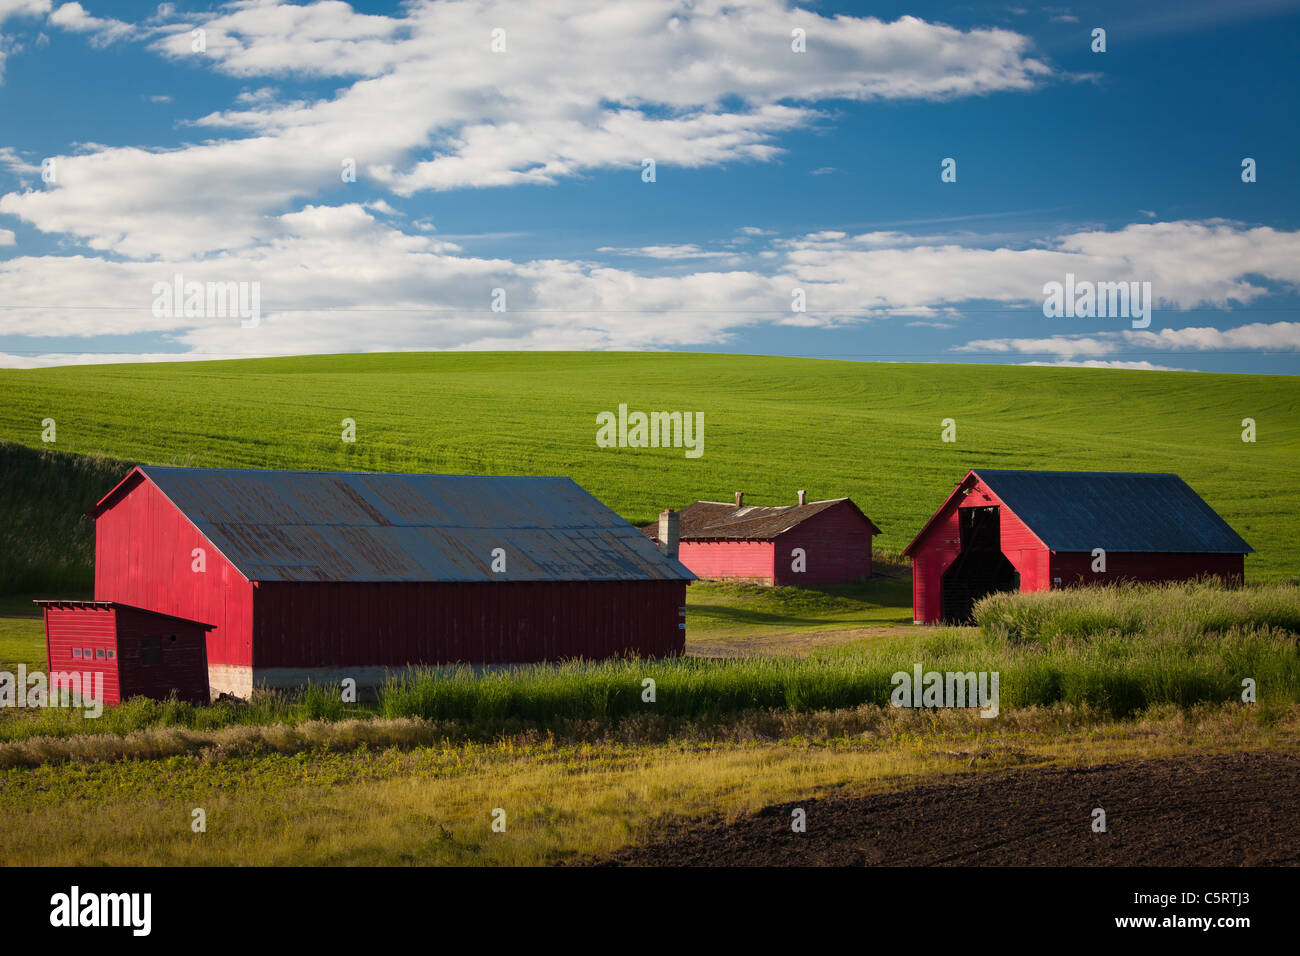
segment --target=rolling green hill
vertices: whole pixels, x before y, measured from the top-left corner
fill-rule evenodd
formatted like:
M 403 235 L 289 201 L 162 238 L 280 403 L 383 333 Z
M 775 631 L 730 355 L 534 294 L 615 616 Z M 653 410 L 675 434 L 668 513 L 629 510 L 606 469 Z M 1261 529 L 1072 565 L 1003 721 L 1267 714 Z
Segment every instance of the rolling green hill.
M 807 489 L 811 499 L 850 495 L 883 530 L 877 549 L 900 551 L 970 467 L 1167 471 L 1179 473 L 1260 552 L 1246 563 L 1252 580 L 1300 576 L 1300 377 L 1000 366 L 883 364 L 708 354 L 515 352 L 371 354 L 195 363 L 96 366 L 0 372 L 0 438 L 33 447 L 169 464 L 472 473 L 569 475 L 632 522 L 649 522 L 658 510 L 702 498 L 727 500 L 740 489 L 751 504 L 794 502 L 796 489 Z M 633 411 L 704 412 L 704 455 L 688 459 L 683 448 L 603 448 L 596 446 L 596 415 L 625 403 Z M 57 422 L 57 443 L 42 447 L 42 419 Z M 343 418 L 356 419 L 356 442 L 340 441 Z M 956 419 L 956 442 L 940 441 L 944 418 Z M 1242 442 L 1243 418 L 1257 422 L 1258 441 Z

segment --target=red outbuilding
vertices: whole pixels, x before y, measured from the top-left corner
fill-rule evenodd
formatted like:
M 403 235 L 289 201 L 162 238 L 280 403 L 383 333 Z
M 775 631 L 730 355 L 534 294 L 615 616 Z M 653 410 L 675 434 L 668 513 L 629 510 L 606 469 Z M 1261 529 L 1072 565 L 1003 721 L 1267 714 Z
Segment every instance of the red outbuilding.
M 903 553 L 912 558 L 914 620 L 926 623 L 969 620 L 975 600 L 995 591 L 1038 591 L 1082 584 L 1178 581 L 1210 575 L 1239 583 L 1244 577 L 1244 555 L 1254 550 L 1176 474 L 1138 473 L 1016 471 L 972 469 Z
M 51 696 L 60 684 L 69 689 L 75 682 L 79 696 L 101 698 L 104 705 L 115 705 L 136 695 L 162 699 L 174 694 L 182 700 L 205 704 L 209 699 L 206 635 L 211 625 L 107 601 L 77 601 L 43 600 L 35 602 L 43 608 Z
M 737 492 L 734 504 L 700 500 L 677 512 L 679 527 L 679 559 L 699 578 L 743 581 L 772 586 L 823 586 L 866 580 L 871 576 L 872 538 L 881 531 L 848 497 L 807 503 L 805 492 L 799 490 L 797 504 L 781 506 L 751 506 L 744 503 L 743 493 Z M 665 534 L 653 525 L 643 530 L 664 545 Z
M 95 597 L 214 624 L 206 642 L 210 690 L 247 698 L 255 686 L 285 687 L 350 679 L 371 687 L 397 668 L 451 664 L 496 665 L 561 659 L 673 655 L 684 651 L 685 585 L 694 575 L 569 479 L 206 469 L 143 466 L 134 469 L 90 511 L 96 522 Z

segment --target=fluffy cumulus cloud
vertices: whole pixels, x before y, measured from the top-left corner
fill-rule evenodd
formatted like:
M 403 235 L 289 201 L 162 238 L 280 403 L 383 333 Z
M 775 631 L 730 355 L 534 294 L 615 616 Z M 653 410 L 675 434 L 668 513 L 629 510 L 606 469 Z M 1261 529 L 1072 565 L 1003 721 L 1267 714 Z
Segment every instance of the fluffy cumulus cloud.
M 1064 335 L 1033 338 L 1005 338 L 976 340 L 959 347 L 958 351 L 997 353 L 1048 354 L 1067 360 L 1088 357 L 1091 362 L 1098 357 L 1136 351 L 1253 351 L 1287 352 L 1300 350 L 1300 322 L 1279 321 L 1270 323 L 1257 322 L 1224 329 L 1206 326 L 1161 329 L 1157 331 L 1126 330 L 1078 336 Z M 1079 364 L 1068 360 L 1065 364 Z
M 1071 274 L 1100 281 L 1149 280 L 1163 309 L 1252 302 L 1276 286 L 1300 284 L 1300 235 L 1224 222 L 1150 222 L 1111 231 L 1079 231 L 1026 247 L 980 247 L 941 236 L 825 231 L 784 238 L 754 225 L 740 229 L 722 251 L 686 242 L 597 249 L 595 260 L 481 258 L 401 213 L 401 198 L 419 192 L 553 183 L 598 168 L 638 168 L 647 156 L 666 166 L 772 161 L 784 132 L 832 120 L 827 105 L 837 100 L 937 99 L 1030 89 L 1052 76 L 1021 34 L 1001 29 L 960 30 L 911 18 L 824 17 L 777 0 L 571 0 L 552 4 L 413 2 L 394 17 L 366 15 L 333 0 L 298 5 L 240 0 L 211 13 L 177 14 L 165 7 L 148 24 L 122 24 L 75 3 L 0 0 L 0 21 L 23 14 L 101 42 L 144 43 L 159 56 L 250 81 L 227 109 L 194 120 L 210 139 L 177 147 L 89 146 L 55 159 L 58 181 L 0 195 L 0 212 L 84 252 L 0 260 L 0 333 L 85 339 L 89 356 L 97 336 L 151 335 L 189 357 L 443 348 L 651 348 L 720 344 L 754 323 L 832 326 L 896 316 L 945 327 L 971 302 L 1037 308 L 1044 284 Z M 969 349 L 1048 355 L 1060 362 L 1115 362 L 1124 350 L 1210 348 L 1216 334 L 1240 348 L 1266 348 L 1293 334 L 1279 324 L 1229 330 L 1152 328 L 1142 340 L 1118 333 L 970 343 Z M 155 286 L 178 275 L 191 282 L 257 282 L 263 320 L 247 329 L 236 319 L 155 311 Z M 338 174 L 344 158 L 386 198 L 347 202 Z M 286 99 L 280 91 L 301 77 L 329 79 L 337 91 L 315 99 Z M 30 159 L 4 145 L 0 164 L 25 178 L 33 174 Z M 77 360 L 60 356 L 0 356 L 7 365 Z M 795 28 L 817 56 L 790 51 Z M 806 294 L 807 312 L 790 309 L 795 288 Z M 494 289 L 504 289 L 506 312 L 491 309 Z M 191 50 L 195 29 L 204 30 L 205 52 Z
M 103 18 L 90 15 L 79 2 L 69 2 L 56 7 L 49 16 L 49 22 L 53 25 L 74 32 L 90 35 L 92 44 L 106 45 L 130 35 L 133 31 L 129 24 L 110 18 Z
M 843 303 L 857 301 L 857 308 L 904 310 L 983 300 L 1008 303 L 1042 301 L 1045 283 L 1065 281 L 1067 275 L 1091 282 L 1150 281 L 1153 295 L 1164 308 L 1179 309 L 1249 303 L 1270 291 L 1259 279 L 1295 286 L 1300 283 L 1300 233 L 1245 227 L 1231 223 L 1178 221 L 1131 225 L 1117 231 L 1088 231 L 1062 235 L 1037 248 L 977 248 L 912 238 L 896 232 L 878 232 L 849 237 L 841 233 L 821 233 L 782 244 L 789 264 L 800 276 L 818 283 L 821 307 L 836 309 Z
M 660 164 L 694 167 L 737 161 L 765 162 L 778 155 L 777 135 L 823 120 L 818 104 L 838 99 L 946 98 L 1031 88 L 1051 76 L 1050 68 L 1030 55 L 1028 38 L 1004 29 L 961 30 L 908 17 L 892 22 L 793 10 L 781 0 L 640 0 L 622 5 L 595 0 L 530 5 L 481 0 L 413 3 L 395 18 L 360 14 L 341 1 L 297 5 L 241 0 L 213 13 L 139 27 L 137 31 L 162 56 L 241 78 L 336 77 L 345 81 L 336 93 L 312 102 L 279 102 L 270 86 L 198 121 L 218 138 L 177 149 L 115 147 L 58 157 L 59 181 L 42 190 L 0 196 L 0 209 L 46 232 L 72 234 L 93 248 L 132 257 L 234 250 L 275 238 L 275 216 L 303 202 L 320 202 L 339 187 L 341 162 L 355 160 L 359 176 L 402 197 L 422 191 L 553 183 L 591 169 L 639 166 L 647 156 Z M 49 16 L 56 25 L 111 40 L 129 30 L 69 2 Z M 791 31 L 802 29 L 815 56 L 791 52 Z M 205 51 L 193 51 L 193 30 L 204 30 Z
M 913 320 L 959 315 L 962 304 L 992 301 L 1010 308 L 1041 309 L 1041 285 L 1067 271 L 1119 280 L 1156 273 L 1168 254 L 1203 264 L 1195 273 L 1179 273 L 1161 288 L 1165 303 L 1191 305 L 1217 294 L 1249 299 L 1264 281 L 1300 286 L 1300 234 L 1188 222 L 1058 237 L 1049 247 L 984 249 L 907 243 L 900 234 L 820 233 L 794 239 L 771 239 L 763 251 L 720 269 L 691 265 L 698 250 L 688 245 L 617 251 L 686 263 L 692 271 L 667 275 L 568 259 L 513 260 L 477 257 L 435 234 L 409 235 L 360 203 L 335 207 L 314 205 L 276 218 L 276 237 L 253 250 L 198 257 L 173 256 L 137 262 L 95 257 L 22 257 L 0 262 L 0 300 L 21 306 L 5 315 L 6 331 L 18 335 L 84 337 L 154 332 L 195 357 L 444 348 L 652 348 L 725 343 L 743 327 L 764 323 L 828 326 L 903 315 Z M 976 341 L 962 347 L 966 351 L 1049 357 L 1061 362 L 1118 361 L 1120 352 L 1295 348 L 1300 342 L 1300 323 L 1257 323 L 1227 330 L 1171 327 L 1167 312 L 1153 329 Z M 237 317 L 154 314 L 154 284 L 171 282 L 178 273 L 187 282 L 258 282 L 262 320 L 256 328 L 243 328 Z M 1295 250 L 1268 261 L 1255 253 L 1259 243 Z M 798 287 L 807 295 L 808 312 L 791 312 L 791 292 Z M 1156 229 L 1148 247 L 1135 242 L 1133 232 Z M 505 290 L 505 311 L 492 310 L 495 289 Z M 1101 274 L 1119 264 L 1127 271 Z

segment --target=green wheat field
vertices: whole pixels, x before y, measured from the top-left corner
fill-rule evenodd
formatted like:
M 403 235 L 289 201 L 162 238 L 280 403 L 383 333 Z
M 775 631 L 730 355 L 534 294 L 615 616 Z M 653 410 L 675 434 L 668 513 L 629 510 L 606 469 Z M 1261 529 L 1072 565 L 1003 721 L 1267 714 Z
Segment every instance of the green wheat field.
M 1006 366 L 889 364 L 709 354 L 516 352 L 363 354 L 195 363 L 119 365 L 0 371 L 0 439 L 26 446 L 158 464 L 489 474 L 567 475 L 633 523 L 650 522 L 660 509 L 700 499 L 728 500 L 740 489 L 753 504 L 793 503 L 798 488 L 814 499 L 849 495 L 883 530 L 877 551 L 900 552 L 970 467 L 1176 472 L 1259 552 L 1247 559 L 1247 580 L 1289 579 L 1300 573 L 1300 524 L 1294 504 L 1300 484 L 1300 380 L 1295 377 Z M 596 446 L 596 415 L 624 404 L 632 410 L 704 413 L 704 455 L 691 459 L 682 448 L 603 448 Z M 80 463 L 90 494 L 126 467 L 118 462 Z M 63 520 L 32 501 L 8 501 L 9 512 L 27 508 L 25 521 Z M 345 417 L 356 421 L 356 442 L 341 441 Z M 940 440 L 945 418 L 956 421 L 956 442 Z M 44 419 L 55 420 L 56 442 L 42 443 Z M 1256 422 L 1256 442 L 1241 440 L 1246 417 Z M 45 487 L 33 463 L 26 481 Z M 10 513 L 4 527 L 24 524 Z

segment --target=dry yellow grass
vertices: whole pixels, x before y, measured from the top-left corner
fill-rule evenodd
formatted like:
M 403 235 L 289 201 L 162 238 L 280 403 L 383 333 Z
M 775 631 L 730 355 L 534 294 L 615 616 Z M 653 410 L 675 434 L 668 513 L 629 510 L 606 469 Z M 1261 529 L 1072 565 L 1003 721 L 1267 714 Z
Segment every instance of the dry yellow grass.
M 147 762 L 73 763 L 6 770 L 0 776 L 0 832 L 8 863 L 21 865 L 452 864 L 534 865 L 609 852 L 693 817 L 718 815 L 731 818 L 777 802 L 840 792 L 866 793 L 909 785 L 924 779 L 1020 765 L 1090 765 L 1121 760 L 1253 749 L 1296 749 L 1300 736 L 1300 705 L 1272 712 L 1259 707 L 1229 706 L 1158 710 L 1135 722 L 1098 722 L 1060 708 L 1021 712 L 989 729 L 989 722 L 952 712 L 923 715 L 876 709 L 809 715 L 784 727 L 788 734 L 775 741 L 733 726 L 730 739 L 652 743 L 510 740 L 329 753 L 234 755 L 217 751 Z M 194 834 L 189 827 L 194 806 L 207 811 L 207 833 Z M 493 809 L 506 810 L 506 832 L 491 831 Z M 76 841 L 49 840 L 43 834 L 76 832 Z M 833 736 L 814 735 L 821 730 L 845 731 Z

